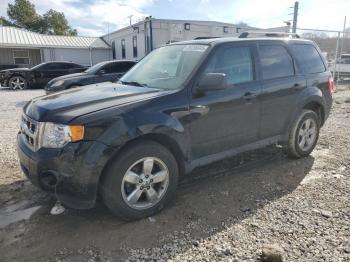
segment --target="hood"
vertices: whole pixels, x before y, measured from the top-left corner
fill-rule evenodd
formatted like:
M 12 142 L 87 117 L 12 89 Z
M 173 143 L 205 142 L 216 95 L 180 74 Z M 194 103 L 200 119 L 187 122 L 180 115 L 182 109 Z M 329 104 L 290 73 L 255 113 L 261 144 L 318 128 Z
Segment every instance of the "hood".
M 31 71 L 31 69 L 27 68 L 14 68 L 10 69 L 3 70 L 0 72 L 24 72 Z
M 97 84 L 79 87 L 50 95 L 39 97 L 32 100 L 24 107 L 25 114 L 36 121 L 45 122 L 53 122 L 65 124 L 77 117 L 111 107 L 117 107 L 128 104 L 162 95 L 167 93 L 170 91 L 161 90 L 152 88 L 132 86 L 106 82 L 106 83 Z
M 85 72 L 81 72 L 83 73 L 78 73 L 70 74 L 54 78 L 54 79 L 49 82 L 52 83 L 62 80 L 72 80 L 76 78 L 79 78 L 83 76 L 88 76 L 89 74 Z

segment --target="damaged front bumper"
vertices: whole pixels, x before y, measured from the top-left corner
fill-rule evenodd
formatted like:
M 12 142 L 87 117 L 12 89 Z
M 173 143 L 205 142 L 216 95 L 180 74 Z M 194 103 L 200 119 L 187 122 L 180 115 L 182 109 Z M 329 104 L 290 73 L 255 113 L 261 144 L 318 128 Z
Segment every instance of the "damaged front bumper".
M 17 147 L 21 168 L 28 179 L 35 185 L 43 190 L 52 194 L 66 206 L 77 209 L 85 209 L 93 207 L 96 201 L 99 179 L 104 167 L 108 160 L 107 156 L 113 149 L 99 142 L 93 141 L 83 141 L 75 143 L 70 143 L 60 149 L 42 148 L 35 152 L 30 149 L 21 134 L 17 135 Z

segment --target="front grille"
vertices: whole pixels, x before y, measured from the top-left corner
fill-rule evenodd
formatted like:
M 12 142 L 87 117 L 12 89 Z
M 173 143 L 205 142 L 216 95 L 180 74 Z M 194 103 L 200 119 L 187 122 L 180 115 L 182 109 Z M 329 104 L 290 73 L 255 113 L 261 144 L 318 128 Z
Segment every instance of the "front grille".
M 41 127 L 40 122 L 38 122 L 34 120 L 23 114 L 21 119 L 20 132 L 28 146 L 34 151 L 38 150 L 39 145 L 39 141 L 40 125 Z

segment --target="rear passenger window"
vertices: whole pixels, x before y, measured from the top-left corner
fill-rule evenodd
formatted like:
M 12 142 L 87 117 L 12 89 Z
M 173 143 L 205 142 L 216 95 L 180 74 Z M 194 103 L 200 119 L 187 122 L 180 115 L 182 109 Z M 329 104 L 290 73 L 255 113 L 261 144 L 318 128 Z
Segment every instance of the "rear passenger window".
M 309 44 L 292 44 L 291 47 L 292 51 L 298 62 L 298 64 L 301 68 L 304 73 L 307 74 L 317 73 L 324 72 L 326 69 L 320 55 L 314 46 Z
M 228 84 L 234 84 L 251 81 L 253 80 L 253 71 L 252 60 L 250 51 L 250 47 L 231 47 L 227 48 L 223 48 L 217 51 L 211 59 L 204 73 L 225 73 L 226 75 Z
M 42 68 L 42 69 L 47 70 L 60 70 L 64 69 L 64 65 L 66 64 L 63 63 L 49 63 L 45 65 Z
M 263 45 L 259 47 L 261 64 L 262 69 L 263 79 L 270 79 L 290 76 L 294 75 L 294 70 L 293 61 L 291 57 L 287 51 L 283 46 L 279 45 Z

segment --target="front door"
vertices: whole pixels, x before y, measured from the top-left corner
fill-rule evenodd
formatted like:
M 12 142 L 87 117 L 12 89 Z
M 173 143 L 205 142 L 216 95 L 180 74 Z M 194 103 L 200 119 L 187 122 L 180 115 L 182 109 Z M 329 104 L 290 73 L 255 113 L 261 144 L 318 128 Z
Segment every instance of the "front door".
M 254 142 L 258 139 L 260 117 L 259 116 L 260 105 L 259 101 L 260 89 L 260 84 L 256 79 L 256 60 L 255 62 L 256 46 L 254 43 L 229 43 L 231 44 L 221 46 L 214 50 L 202 74 L 211 73 L 225 73 L 227 78 L 228 88 L 224 90 L 212 91 L 208 91 L 204 93 L 199 93 L 195 86 L 192 92 L 192 98 L 190 102 L 190 109 L 193 119 L 190 127 L 192 150 L 192 159 L 196 159 L 210 155 L 226 151 Z
M 117 81 L 120 77 L 120 74 L 117 73 L 118 67 L 118 63 L 110 63 L 103 67 L 100 71 L 104 72 L 102 74 L 101 72 L 98 78 L 97 77 L 97 82 L 105 82 L 109 81 L 113 82 Z

